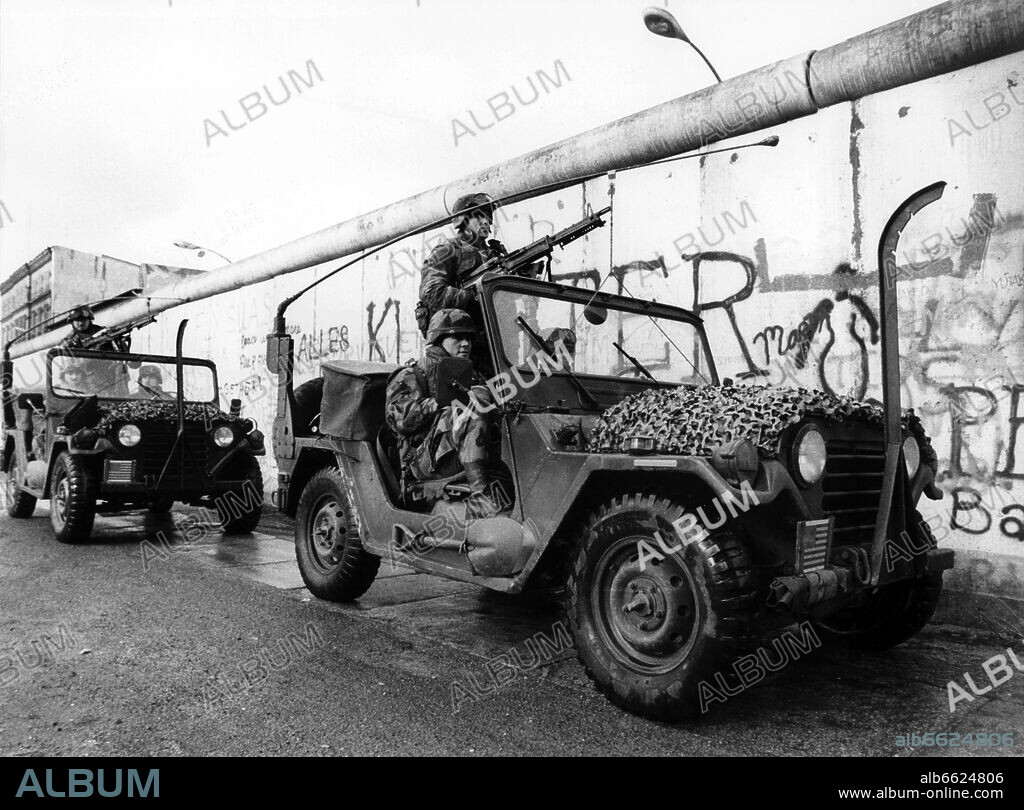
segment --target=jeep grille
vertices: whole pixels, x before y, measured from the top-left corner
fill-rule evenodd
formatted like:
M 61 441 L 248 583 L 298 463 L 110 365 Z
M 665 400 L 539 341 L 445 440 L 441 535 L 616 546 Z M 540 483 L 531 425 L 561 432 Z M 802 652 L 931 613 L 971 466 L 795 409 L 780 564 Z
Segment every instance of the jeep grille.
M 826 444 L 828 456 L 822 484 L 822 516 L 835 518 L 834 547 L 872 541 L 884 474 L 884 444 L 880 436 L 877 440 L 864 439 L 850 440 L 827 439 Z
M 142 426 L 143 434 L 141 464 L 141 473 L 146 476 L 152 476 L 154 480 L 160 475 L 174 442 L 177 431 L 177 424 L 165 422 L 147 422 Z M 200 470 L 206 470 L 208 446 L 206 429 L 203 424 L 185 423 L 185 437 L 187 449 L 184 456 L 186 475 L 190 482 L 198 484 L 196 477 L 198 473 L 191 468 L 190 459 L 194 459 Z M 178 468 L 175 462 L 168 471 L 168 476 L 172 476 Z

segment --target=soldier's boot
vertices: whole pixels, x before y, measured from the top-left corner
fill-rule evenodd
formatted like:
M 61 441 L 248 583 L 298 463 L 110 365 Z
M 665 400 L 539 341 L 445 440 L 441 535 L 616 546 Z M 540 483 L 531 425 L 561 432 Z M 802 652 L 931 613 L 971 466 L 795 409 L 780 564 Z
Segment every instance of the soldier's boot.
M 466 479 L 472 494 L 466 499 L 467 511 L 467 517 L 475 519 L 493 517 L 501 513 L 501 509 L 490 494 L 491 482 L 488 475 L 485 463 L 478 461 L 472 461 L 465 464 Z

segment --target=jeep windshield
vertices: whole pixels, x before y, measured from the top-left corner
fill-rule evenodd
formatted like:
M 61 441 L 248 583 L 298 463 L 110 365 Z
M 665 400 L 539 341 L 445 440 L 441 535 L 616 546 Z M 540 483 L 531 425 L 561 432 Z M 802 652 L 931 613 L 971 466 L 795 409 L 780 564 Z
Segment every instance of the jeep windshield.
M 511 366 L 527 369 L 538 348 L 530 330 L 546 341 L 548 351 L 563 367 L 584 378 L 588 376 L 636 379 L 648 383 L 706 385 L 714 380 L 713 366 L 709 366 L 706 339 L 698 319 L 688 313 L 647 301 L 629 301 L 618 296 L 594 295 L 592 291 L 583 289 L 569 291 L 556 285 L 542 285 L 551 289 L 551 294 L 511 289 L 498 289 L 493 293 L 492 300 L 504 360 Z
M 52 392 L 56 397 L 74 399 L 90 396 L 111 400 L 154 401 L 176 402 L 177 393 L 177 369 L 173 358 L 123 354 L 112 355 L 96 352 L 77 351 L 72 354 L 56 354 L 51 358 L 49 379 Z M 188 402 L 208 403 L 217 401 L 216 377 L 213 368 L 201 361 L 185 360 L 182 377 L 184 400 Z

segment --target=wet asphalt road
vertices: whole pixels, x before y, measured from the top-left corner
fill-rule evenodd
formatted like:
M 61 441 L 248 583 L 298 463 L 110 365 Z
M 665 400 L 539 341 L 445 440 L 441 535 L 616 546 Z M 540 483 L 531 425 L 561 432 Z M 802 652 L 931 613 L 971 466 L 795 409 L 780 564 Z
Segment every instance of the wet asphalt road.
M 615 708 L 596 692 L 559 633 L 560 612 L 550 596 L 508 597 L 383 564 L 376 583 L 358 604 L 343 606 L 320 602 L 304 590 L 295 565 L 290 522 L 268 513 L 257 535 L 223 540 L 218 533 L 188 544 L 175 534 L 172 518 L 137 514 L 98 519 L 92 543 L 69 548 L 53 540 L 44 505 L 26 522 L 0 515 L 0 755 L 495 755 L 792 755 L 973 756 L 1024 752 L 1024 671 L 950 714 L 946 683 L 969 673 L 979 687 L 987 684 L 981 664 L 1010 645 L 1024 661 L 1024 641 L 946 627 L 931 627 L 912 641 L 886 653 L 860 653 L 826 648 L 796 660 L 777 675 L 717 706 L 699 722 L 669 725 L 645 721 Z M 940 732 L 1013 734 L 1017 747 L 905 748 L 897 745 L 897 735 Z M 154 539 L 160 530 L 170 537 L 174 553 L 165 553 Z

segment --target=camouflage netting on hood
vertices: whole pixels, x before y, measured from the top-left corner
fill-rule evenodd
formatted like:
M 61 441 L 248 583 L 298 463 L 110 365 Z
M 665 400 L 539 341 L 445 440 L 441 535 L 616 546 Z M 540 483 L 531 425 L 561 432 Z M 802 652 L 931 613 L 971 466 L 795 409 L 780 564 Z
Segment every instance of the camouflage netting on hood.
M 850 398 L 807 389 L 758 386 L 706 387 L 697 388 L 649 389 L 624 399 L 604 412 L 595 427 L 591 445 L 596 452 L 619 453 L 622 440 L 630 436 L 652 436 L 655 440 L 655 452 L 666 454 L 710 456 L 715 448 L 730 441 L 746 438 L 756 445 L 761 456 L 771 458 L 776 456 L 779 437 L 786 428 L 797 423 L 806 416 L 818 416 L 837 421 L 853 419 L 883 425 L 882 408 Z M 903 426 L 917 438 L 923 460 L 934 459 L 934 453 L 918 417 L 909 409 L 903 419 Z
M 105 403 L 100 408 L 101 417 L 97 427 L 102 429 L 120 422 L 135 422 L 140 421 L 177 423 L 177 407 L 175 402 L 140 401 L 124 401 L 109 405 Z M 186 403 L 184 407 L 186 422 L 207 422 L 215 421 L 230 423 L 241 421 L 240 417 L 235 417 L 221 411 L 214 404 Z

